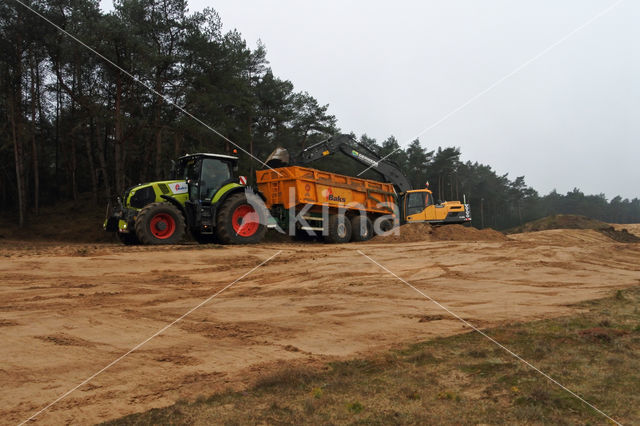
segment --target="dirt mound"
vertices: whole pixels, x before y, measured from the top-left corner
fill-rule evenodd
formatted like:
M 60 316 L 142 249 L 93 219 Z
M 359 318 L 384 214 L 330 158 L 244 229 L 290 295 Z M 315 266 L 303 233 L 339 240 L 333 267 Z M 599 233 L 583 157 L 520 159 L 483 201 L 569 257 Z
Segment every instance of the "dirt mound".
M 508 231 L 508 233 L 514 233 L 533 232 L 554 229 L 593 229 L 598 230 L 610 227 L 610 225 L 604 222 L 584 216 L 578 215 L 568 215 L 561 214 L 557 215 L 553 215 L 529 222 Z
M 376 236 L 369 241 L 379 243 L 400 243 L 413 242 L 432 241 L 433 227 L 427 223 L 414 223 L 412 224 L 406 224 L 392 230 L 386 235 Z
M 626 229 L 622 229 L 618 230 L 611 226 L 604 229 L 597 230 L 607 236 L 613 240 L 618 242 L 629 243 L 640 243 L 640 237 L 630 232 Z
M 427 223 L 409 223 L 402 226 L 393 231 L 388 235 L 375 237 L 371 241 L 375 243 L 401 243 L 431 241 L 504 241 L 508 239 L 505 235 L 492 229 L 479 230 L 472 227 L 466 227 L 458 224 L 448 225 L 433 226 Z
M 640 223 L 632 223 L 628 224 L 611 224 L 614 228 L 615 229 L 619 231 L 626 230 L 630 233 L 636 236 L 640 237 Z
M 508 239 L 503 233 L 489 228 L 480 230 L 472 227 L 467 227 L 460 225 L 447 225 L 443 226 L 434 227 L 433 234 L 434 239 L 440 241 L 504 241 Z
M 613 240 L 613 241 L 627 243 L 636 243 L 640 242 L 640 238 L 624 228 L 624 225 L 612 225 L 601 221 L 584 216 L 578 215 L 553 215 L 530 222 L 509 231 L 509 233 L 521 233 L 542 231 L 556 229 L 572 229 L 593 230 L 597 231 Z
M 105 216 L 105 203 L 100 202 L 96 204 L 89 194 L 81 194 L 77 201 L 64 201 L 51 206 L 43 206 L 38 216 L 30 212 L 27 216 L 23 229 L 17 227 L 18 219 L 11 214 L 0 214 L 0 240 L 43 241 L 57 241 L 86 243 L 107 242 L 115 242 L 116 240 L 113 234 L 104 232 L 102 228 Z

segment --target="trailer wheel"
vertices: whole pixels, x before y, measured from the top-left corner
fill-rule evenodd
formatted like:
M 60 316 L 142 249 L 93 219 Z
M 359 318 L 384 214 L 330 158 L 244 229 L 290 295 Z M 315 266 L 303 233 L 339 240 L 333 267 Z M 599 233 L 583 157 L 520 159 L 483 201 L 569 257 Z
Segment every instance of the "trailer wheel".
M 157 202 L 146 205 L 138 214 L 135 223 L 135 229 L 137 237 L 142 244 L 151 245 L 162 245 L 175 244 L 182 240 L 185 234 L 185 222 L 181 212 L 172 204 L 165 202 Z
M 328 226 L 328 234 L 329 235 L 325 236 L 325 241 L 329 243 L 345 243 L 350 241 L 352 236 L 352 231 L 351 222 L 348 218 L 343 215 L 334 214 L 330 216 Z
M 351 218 L 352 240 L 356 242 L 366 241 L 373 237 L 373 225 L 370 219 L 365 215 L 357 214 Z
M 256 207 L 248 202 L 247 197 L 244 193 L 237 193 L 229 197 L 223 204 L 218 213 L 216 221 L 216 235 L 221 244 L 252 244 L 260 242 L 264 236 L 266 231 L 266 212 L 256 203 Z
M 374 225 L 374 231 L 376 235 L 383 235 L 387 232 L 393 229 L 394 225 L 394 223 L 392 219 L 384 219 L 378 218 L 376 221 L 378 227 L 377 231 Z

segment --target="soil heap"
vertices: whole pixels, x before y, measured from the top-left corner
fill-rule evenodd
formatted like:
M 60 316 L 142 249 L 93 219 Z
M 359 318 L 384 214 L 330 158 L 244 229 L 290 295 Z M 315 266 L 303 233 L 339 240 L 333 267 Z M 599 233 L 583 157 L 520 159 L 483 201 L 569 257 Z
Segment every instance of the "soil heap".
M 627 230 L 621 225 L 612 226 L 612 225 L 589 217 L 578 215 L 568 215 L 560 214 L 545 217 L 534 221 L 529 222 L 521 226 L 512 229 L 508 233 L 520 233 L 541 231 L 553 229 L 589 229 L 597 231 L 602 234 L 617 242 L 630 243 L 635 243 L 640 242 L 640 238 Z
M 467 227 L 457 224 L 433 226 L 427 223 L 409 223 L 401 226 L 397 229 L 398 233 L 392 232 L 388 235 L 374 237 L 371 241 L 374 243 L 402 243 L 432 241 L 504 241 L 508 239 L 505 235 L 492 229 L 485 229 L 481 230 L 471 227 Z

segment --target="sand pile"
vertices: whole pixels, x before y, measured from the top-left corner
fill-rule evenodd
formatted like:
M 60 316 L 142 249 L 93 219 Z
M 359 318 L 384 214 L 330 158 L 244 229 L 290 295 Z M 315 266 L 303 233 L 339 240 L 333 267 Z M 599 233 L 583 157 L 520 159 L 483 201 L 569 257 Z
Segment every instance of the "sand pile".
M 633 233 L 631 233 L 626 229 L 622 229 L 618 230 L 611 226 L 610 227 L 598 230 L 603 234 L 607 236 L 613 240 L 618 242 L 629 243 L 640 243 L 640 237 L 639 237 Z
M 467 227 L 460 225 L 444 225 L 433 228 L 433 236 L 435 240 L 442 241 L 504 241 L 508 239 L 503 233 L 489 228 L 480 230 L 472 227 Z
M 636 243 L 640 242 L 640 238 L 632 232 L 625 229 L 625 225 L 612 225 L 601 221 L 584 216 L 578 215 L 553 215 L 530 222 L 509 231 L 509 233 L 521 233 L 541 231 L 557 229 L 569 229 L 594 230 L 617 242 L 630 243 Z
M 410 223 L 402 226 L 397 229 L 397 233 L 391 233 L 390 235 L 374 237 L 371 241 L 375 243 L 401 243 L 431 241 L 504 241 L 508 239 L 505 235 L 492 229 L 479 230 L 475 228 L 462 226 L 457 224 L 433 226 L 427 223 Z
M 432 235 L 433 233 L 433 227 L 427 223 L 415 223 L 411 224 L 407 224 L 393 230 L 388 235 L 380 236 L 376 236 L 369 241 L 379 243 L 401 243 L 412 242 L 433 241 Z
M 578 215 L 559 214 L 549 216 L 533 221 L 524 224 L 509 231 L 511 233 L 533 232 L 554 229 L 591 229 L 598 230 L 610 227 L 610 225 L 604 222 L 584 216 Z
M 630 224 L 611 224 L 614 228 L 616 230 L 620 231 L 625 230 L 629 233 L 634 235 L 640 237 L 640 223 L 634 223 Z

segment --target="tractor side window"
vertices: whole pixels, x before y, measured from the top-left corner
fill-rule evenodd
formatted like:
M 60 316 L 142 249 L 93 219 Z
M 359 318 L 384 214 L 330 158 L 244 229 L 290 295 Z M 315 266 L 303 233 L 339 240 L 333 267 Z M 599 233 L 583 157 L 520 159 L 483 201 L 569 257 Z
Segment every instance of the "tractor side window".
M 407 197 L 407 201 L 406 214 L 409 215 L 416 214 L 422 212 L 425 208 L 425 192 L 410 192 Z
M 220 188 L 224 182 L 232 178 L 230 167 L 228 162 L 212 158 L 206 158 L 203 160 L 201 180 L 200 178 L 201 186 L 201 197 L 204 199 L 211 199 Z
M 179 178 L 183 178 L 187 181 L 192 180 L 190 181 L 197 182 L 200 174 L 200 166 L 201 160 L 191 159 L 178 171 L 177 176 Z
M 194 159 L 190 159 L 184 165 L 181 173 L 176 176 L 183 178 L 187 181 L 189 189 L 189 199 L 193 201 L 198 200 L 198 180 L 200 173 L 201 161 Z

